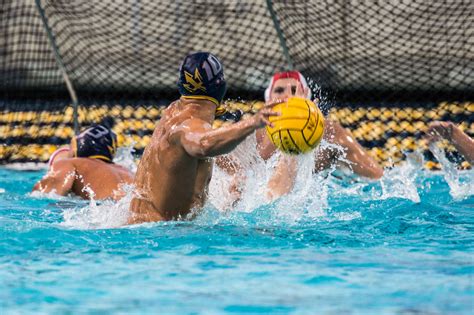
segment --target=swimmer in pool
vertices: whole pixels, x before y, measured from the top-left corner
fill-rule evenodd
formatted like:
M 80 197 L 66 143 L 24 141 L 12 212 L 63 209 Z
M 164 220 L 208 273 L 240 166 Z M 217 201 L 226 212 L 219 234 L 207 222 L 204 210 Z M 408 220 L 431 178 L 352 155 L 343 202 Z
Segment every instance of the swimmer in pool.
M 131 184 L 133 181 L 133 174 L 127 169 L 119 165 L 113 163 L 113 158 L 116 150 L 117 142 L 116 135 L 110 129 L 110 125 L 104 122 L 100 124 L 94 125 L 72 139 L 69 151 L 63 150 L 63 156 L 59 159 L 53 156 L 50 160 L 50 168 L 47 174 L 38 182 L 33 186 L 33 191 L 38 191 L 46 193 L 53 192 L 62 196 L 72 193 L 85 199 L 108 199 L 119 200 L 124 194 L 120 187 L 124 184 Z
M 471 138 L 452 122 L 437 121 L 430 123 L 430 124 L 426 133 L 427 137 L 430 142 L 435 142 L 444 139 L 448 140 L 469 163 L 474 164 L 474 140 Z
M 251 118 L 228 126 L 213 130 L 211 126 L 215 118 L 216 109 L 224 97 L 226 86 L 222 65 L 214 55 L 206 52 L 198 52 L 187 56 L 181 65 L 179 72 L 178 86 L 181 97 L 165 110 L 140 161 L 135 179 L 136 195 L 133 199 L 130 208 L 131 213 L 129 224 L 154 221 L 183 219 L 188 218 L 203 206 L 207 196 L 208 186 L 212 173 L 213 162 L 211 158 L 231 151 L 249 135 L 258 129 L 270 124 L 268 117 L 278 115 L 271 110 L 275 104 L 268 104 Z
M 368 154 L 347 129 L 343 128 L 337 121 L 326 119 L 324 134 L 324 138 L 328 143 L 337 145 L 337 147 L 323 148 L 316 150 L 315 165 L 314 171 L 318 172 L 331 167 L 333 165 L 351 170 L 356 175 L 371 179 L 379 179 L 383 174 L 383 168 Z M 302 74 L 297 71 L 288 71 L 275 74 L 265 92 L 265 102 L 270 103 L 285 101 L 292 96 L 311 98 L 311 92 Z M 267 190 L 266 194 L 267 200 L 272 201 L 290 192 L 295 182 L 297 164 L 294 156 L 286 155 L 281 155 L 277 163 L 272 176 L 267 184 Z M 230 187 L 230 193 L 234 199 L 233 204 L 240 199 L 240 188 L 243 178 L 238 161 L 227 156 L 218 159 L 217 165 L 233 177 Z M 258 154 L 263 160 L 267 161 L 274 155 L 277 149 L 267 135 L 265 129 L 260 129 L 255 132 Z
M 48 162 L 48 169 L 51 169 L 52 165 L 56 162 L 65 159 L 72 158 L 74 157 L 74 153 L 72 149 L 71 148 L 71 144 L 67 145 L 64 145 L 59 148 L 55 151 L 53 153 L 50 157 L 49 161 Z M 106 126 L 106 128 L 110 129 L 114 126 L 115 122 L 113 118 L 109 116 L 105 116 L 99 124 L 105 126 Z
M 352 135 L 350 131 L 344 128 L 337 121 L 326 119 L 324 134 L 324 138 L 328 143 L 338 145 L 341 149 L 327 148 L 316 150 L 315 171 L 321 171 L 328 168 L 333 165 L 349 169 L 357 175 L 371 179 L 379 179 L 383 174 L 383 169 L 363 148 Z M 298 96 L 307 98 L 311 98 L 311 92 L 302 74 L 296 71 L 290 71 L 275 74 L 272 79 L 265 93 L 265 102 L 274 102 L 277 100 L 285 100 L 292 96 Z M 259 130 L 256 134 L 259 154 L 265 160 L 269 159 L 274 153 L 277 150 L 266 134 L 264 130 Z M 340 159 L 342 156 L 344 160 Z

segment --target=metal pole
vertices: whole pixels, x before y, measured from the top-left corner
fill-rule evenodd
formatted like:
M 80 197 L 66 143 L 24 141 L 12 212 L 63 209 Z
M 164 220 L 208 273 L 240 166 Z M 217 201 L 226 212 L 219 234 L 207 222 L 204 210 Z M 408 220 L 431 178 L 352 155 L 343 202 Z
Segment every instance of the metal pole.
M 131 31 L 133 46 L 134 53 L 137 58 L 141 59 L 141 55 L 143 52 L 143 40 L 141 24 L 142 17 L 141 10 L 141 0 L 134 0 L 131 5 Z
M 38 10 L 46 32 L 51 46 L 55 57 L 56 62 L 62 74 L 65 83 L 71 98 L 72 103 L 73 107 L 73 113 L 74 131 L 76 135 L 79 134 L 78 109 L 78 101 L 77 96 L 71 81 L 68 75 L 57 46 L 55 40 L 53 33 L 48 24 L 46 16 L 44 11 L 41 5 L 41 0 L 35 0 L 36 6 Z
M 282 32 L 279 21 L 273 8 L 272 1 L 273 0 L 266 0 L 267 6 L 272 19 L 274 24 L 275 29 L 279 38 L 280 44 L 285 58 L 287 63 L 288 70 L 293 70 L 294 68 L 293 62 L 290 56 L 288 48 L 286 44 L 286 40 Z

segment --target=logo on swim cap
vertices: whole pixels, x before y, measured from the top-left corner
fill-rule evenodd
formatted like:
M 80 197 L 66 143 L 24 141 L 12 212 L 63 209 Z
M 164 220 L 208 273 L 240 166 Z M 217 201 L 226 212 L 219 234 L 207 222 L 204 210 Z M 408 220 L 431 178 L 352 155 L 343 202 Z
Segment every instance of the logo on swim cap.
M 202 77 L 200 74 L 198 69 L 196 67 L 195 71 L 194 76 L 189 73 L 190 72 L 184 71 L 185 77 L 185 79 L 187 83 L 183 84 L 184 88 L 190 92 L 190 93 L 194 93 L 198 90 L 203 90 L 201 91 L 206 92 L 206 88 L 203 86 Z
M 77 136 L 73 138 L 72 145 L 75 157 L 83 157 L 100 159 L 108 162 L 112 162 L 117 146 L 117 138 L 116 134 L 106 127 L 102 125 L 96 125 L 87 129 Z
M 215 55 L 205 52 L 198 52 L 186 56 L 180 67 L 179 74 L 178 87 L 181 95 L 186 98 L 205 99 L 212 101 L 218 105 L 223 99 L 226 89 L 226 84 L 222 65 Z

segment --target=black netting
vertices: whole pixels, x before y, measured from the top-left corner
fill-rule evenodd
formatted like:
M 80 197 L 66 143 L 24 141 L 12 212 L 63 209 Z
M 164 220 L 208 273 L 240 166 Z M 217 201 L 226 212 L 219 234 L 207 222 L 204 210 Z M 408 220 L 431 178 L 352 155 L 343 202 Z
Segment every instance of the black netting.
M 349 100 L 353 101 L 359 98 L 368 99 L 379 96 L 386 101 L 399 101 L 407 98 L 425 100 L 437 95 L 441 97 L 463 97 L 464 93 L 472 95 L 474 87 L 474 43 L 473 39 L 474 19 L 474 2 L 470 1 L 286 1 L 275 1 L 274 6 L 284 31 L 291 56 L 297 68 L 320 84 L 325 89 L 334 90 L 349 94 Z
M 61 59 L 79 98 L 79 123 L 83 127 L 110 114 L 118 120 L 114 130 L 120 135 L 119 145 L 134 145 L 139 153 L 145 147 L 164 106 L 177 96 L 176 80 L 179 64 L 186 54 L 200 50 L 211 51 L 223 61 L 229 88 L 228 97 L 251 101 L 263 98 L 263 91 L 273 73 L 293 67 L 320 87 L 321 107 L 344 126 L 349 128 L 370 153 L 386 165 L 403 158 L 402 152 L 420 149 L 429 157 L 422 133 L 432 120 L 451 120 L 470 135 L 474 135 L 474 1 L 433 1 L 372 1 L 192 0 L 163 1 L 145 0 L 0 0 L 0 162 L 29 161 L 45 161 L 58 146 L 68 143 L 73 133 L 73 110 L 66 86 L 40 15 L 43 11 Z M 250 115 L 258 108 L 249 103 L 228 104 L 230 112 L 238 110 Z M 216 123 L 219 127 L 226 119 L 225 114 Z
M 126 95 L 138 96 L 149 95 L 153 96 L 176 95 L 175 79 L 179 63 L 187 53 L 200 50 L 211 51 L 224 61 L 231 96 L 259 97 L 271 74 L 288 66 L 268 5 L 273 7 L 294 67 L 323 87 L 323 91 L 346 100 L 371 100 L 378 96 L 385 101 L 397 101 L 409 97 L 424 100 L 428 98 L 472 98 L 474 91 L 474 52 L 473 47 L 474 1 L 272 1 L 202 0 L 198 1 L 112 0 L 42 0 L 41 3 L 67 71 L 81 99 Z M 33 0 L 3 0 L 0 15 L 0 89 L 5 93 L 18 95 L 23 91 L 46 91 L 67 94 L 37 9 Z
M 51 52 L 51 48 L 48 42 L 46 34 L 39 18 L 38 11 L 34 5 L 34 1 L 2 1 L 0 9 L 0 88 L 1 96 L 10 96 L 14 97 L 26 91 L 32 94 L 39 91 L 53 91 L 64 90 L 64 83 Z

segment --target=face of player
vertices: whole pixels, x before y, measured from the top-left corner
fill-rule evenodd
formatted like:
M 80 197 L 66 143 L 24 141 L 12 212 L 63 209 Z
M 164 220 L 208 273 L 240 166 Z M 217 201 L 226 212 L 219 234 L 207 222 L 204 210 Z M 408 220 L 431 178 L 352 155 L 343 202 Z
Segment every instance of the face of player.
M 285 101 L 290 97 L 293 96 L 306 97 L 305 92 L 301 83 L 297 80 L 293 78 L 285 78 L 277 80 L 274 84 L 270 93 L 270 101 L 280 100 Z

